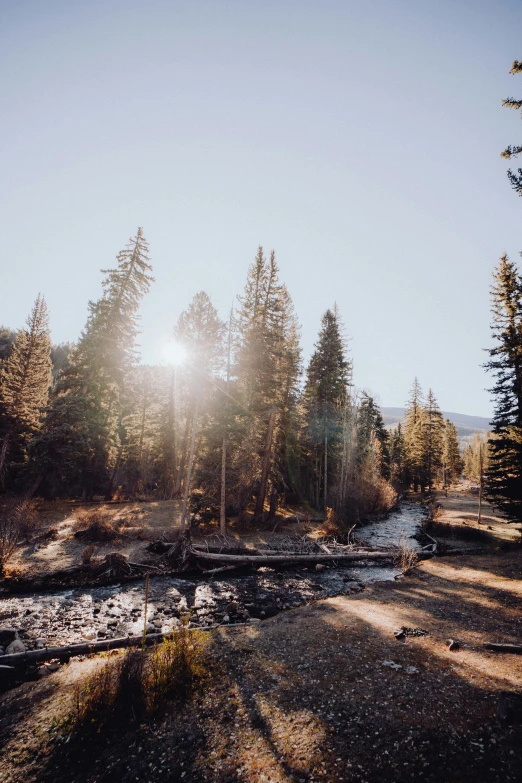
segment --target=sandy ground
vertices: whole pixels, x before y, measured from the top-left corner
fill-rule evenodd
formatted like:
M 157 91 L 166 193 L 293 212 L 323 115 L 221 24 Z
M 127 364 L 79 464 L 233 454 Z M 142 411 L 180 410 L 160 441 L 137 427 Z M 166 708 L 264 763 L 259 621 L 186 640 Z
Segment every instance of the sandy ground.
M 0 698 L 0 782 L 37 781 L 201 781 L 273 783 L 322 780 L 378 783 L 426 780 L 435 783 L 500 783 L 522 779 L 522 728 L 501 728 L 496 717 L 499 690 L 522 691 L 522 657 L 488 652 L 482 646 L 484 641 L 520 642 L 522 634 L 522 591 L 520 553 L 507 554 L 440 558 L 425 562 L 409 576 L 394 583 L 378 583 L 356 596 L 327 599 L 301 609 L 291 610 L 256 627 L 217 632 L 212 650 L 211 681 L 184 707 L 173 705 L 160 721 L 101 738 L 95 748 L 73 748 L 56 740 L 61 731 L 52 731 L 69 707 L 73 683 L 95 664 L 76 660 L 38 683 L 27 683 Z M 424 629 L 428 634 L 397 642 L 392 631 L 401 626 Z M 450 653 L 446 639 L 457 639 L 461 648 Z

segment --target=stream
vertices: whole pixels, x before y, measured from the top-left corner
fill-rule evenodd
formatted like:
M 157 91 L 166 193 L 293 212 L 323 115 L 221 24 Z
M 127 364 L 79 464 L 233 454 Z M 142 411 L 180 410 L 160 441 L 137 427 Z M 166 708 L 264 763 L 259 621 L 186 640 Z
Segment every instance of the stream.
M 202 579 L 161 576 L 150 580 L 147 614 L 147 633 L 168 631 L 180 624 L 180 618 L 190 613 L 190 625 L 204 627 L 209 625 L 259 621 L 287 609 L 304 605 L 316 599 L 359 592 L 370 582 L 395 579 L 401 572 L 392 566 L 358 563 L 356 567 L 350 566 L 326 568 L 298 568 L 279 571 L 270 567 L 261 567 L 252 574 Z M 140 634 L 144 626 L 145 585 L 142 580 L 131 583 L 81 588 L 0 598 L 0 628 L 15 628 L 27 650 Z M 425 515 L 423 507 L 405 504 L 385 519 L 373 522 L 355 531 L 358 540 L 372 546 L 385 547 L 402 544 L 417 550 L 421 547 L 414 537 L 420 532 Z M 5 650 L 0 646 L 0 657 Z

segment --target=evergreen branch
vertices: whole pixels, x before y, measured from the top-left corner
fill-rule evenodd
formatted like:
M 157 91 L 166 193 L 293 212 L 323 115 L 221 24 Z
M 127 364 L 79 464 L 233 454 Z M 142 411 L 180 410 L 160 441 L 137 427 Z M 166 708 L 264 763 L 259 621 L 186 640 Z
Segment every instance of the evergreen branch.
M 520 61 L 515 60 L 512 64 L 511 68 L 509 72 L 510 74 L 515 75 L 522 72 L 522 62 Z
M 518 110 L 522 108 L 522 100 L 517 100 L 513 98 L 507 98 L 502 101 L 502 106 L 508 108 Z
M 522 146 L 513 146 L 509 145 L 501 154 L 501 157 L 508 159 L 515 157 L 521 153 L 522 153 Z

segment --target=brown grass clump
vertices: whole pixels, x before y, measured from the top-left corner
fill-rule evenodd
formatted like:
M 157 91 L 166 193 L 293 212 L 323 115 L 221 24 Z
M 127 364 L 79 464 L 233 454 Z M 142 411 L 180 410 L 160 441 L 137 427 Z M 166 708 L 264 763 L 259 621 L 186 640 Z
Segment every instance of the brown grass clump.
M 395 559 L 395 564 L 404 574 L 408 574 L 418 563 L 418 556 L 416 552 L 408 543 L 407 539 L 403 536 L 401 536 L 398 546 L 397 555 Z
M 108 512 L 101 509 L 80 511 L 77 516 L 75 537 L 82 538 L 88 541 L 95 542 L 113 542 L 119 540 L 123 535 L 122 530 L 123 524 L 121 520 L 114 520 Z
M 341 531 L 341 528 L 339 522 L 333 509 L 329 507 L 326 508 L 327 515 L 326 519 L 322 525 L 318 532 L 323 536 L 328 537 L 333 537 L 338 536 Z
M 134 722 L 138 723 L 162 710 L 169 701 L 187 698 L 192 691 L 206 676 L 208 664 L 206 652 L 207 638 L 202 631 L 190 631 L 185 624 L 150 651 L 129 650 L 115 660 L 109 660 L 98 667 L 89 677 L 78 683 L 75 689 L 74 708 L 64 723 L 71 727 L 74 735 L 80 740 L 88 735 L 98 733 L 104 729 Z
M 85 547 L 82 553 L 81 557 L 83 565 L 89 565 L 92 561 L 94 557 L 97 550 L 97 546 L 91 543 Z
M 5 567 L 14 554 L 19 544 L 31 537 L 39 524 L 39 517 L 33 505 L 25 501 L 15 498 L 11 498 L 4 502 L 0 510 L 0 574 L 4 571 Z

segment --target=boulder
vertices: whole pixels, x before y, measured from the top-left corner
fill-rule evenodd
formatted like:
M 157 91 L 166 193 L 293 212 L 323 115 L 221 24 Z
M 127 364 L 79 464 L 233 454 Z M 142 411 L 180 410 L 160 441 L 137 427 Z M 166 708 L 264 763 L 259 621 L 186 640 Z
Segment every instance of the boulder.
M 318 563 L 315 566 L 315 571 L 317 572 L 321 572 L 325 571 L 326 567 L 324 564 Z
M 26 646 L 19 639 L 15 639 L 9 645 L 6 650 L 6 654 L 9 655 L 19 653 L 26 653 Z

